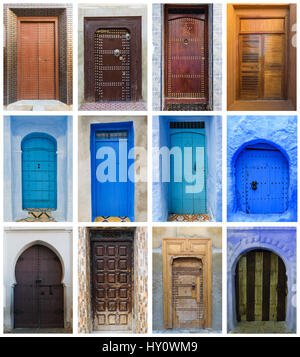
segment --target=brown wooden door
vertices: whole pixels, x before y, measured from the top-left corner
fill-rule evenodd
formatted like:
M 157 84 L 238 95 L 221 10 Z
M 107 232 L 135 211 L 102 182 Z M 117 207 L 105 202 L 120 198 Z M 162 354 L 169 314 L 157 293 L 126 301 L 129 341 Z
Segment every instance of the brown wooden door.
M 131 92 L 130 88 L 131 82 L 130 64 L 131 58 L 131 45 L 130 47 L 131 36 L 128 30 L 124 29 L 98 29 L 95 34 L 94 44 L 95 48 L 95 101 L 131 101 Z
M 162 243 L 163 267 L 163 284 L 164 306 L 164 324 L 165 328 L 203 328 L 212 327 L 212 239 L 198 238 L 163 238 Z
M 141 98 L 142 91 L 141 80 L 141 62 L 142 58 L 141 45 L 141 17 L 136 17 L 112 17 L 100 18 L 102 17 L 85 18 L 84 26 L 85 32 L 85 98 L 88 102 L 99 101 L 135 101 Z
M 63 287 L 61 283 L 62 275 L 62 268 L 59 259 L 53 251 L 46 247 L 41 245 L 34 245 L 26 250 L 19 258 L 16 264 L 15 273 L 17 283 L 14 289 L 14 328 L 64 328 L 64 298 Z
M 58 99 L 57 66 L 57 23 L 55 19 L 19 19 L 18 54 L 18 100 L 26 99 L 28 100 L 47 99 Z
M 172 108 L 171 104 L 199 104 L 208 103 L 208 44 L 207 7 L 191 6 L 190 7 L 176 6 L 165 6 L 165 105 L 166 109 Z
M 94 330 L 104 330 L 127 331 L 132 329 L 132 263 L 132 241 L 114 241 L 113 239 L 110 241 L 98 242 L 92 242 L 92 295 L 93 317 L 93 326 Z
M 236 268 L 236 278 L 235 282 L 236 286 L 236 308 L 238 321 L 285 321 L 286 317 L 287 278 L 285 266 L 281 258 L 272 252 L 264 250 L 255 250 L 249 252 L 241 257 Z
M 181 328 L 204 327 L 204 321 L 205 313 L 204 308 L 203 283 L 203 268 L 201 260 L 193 258 L 178 258 L 173 262 L 172 269 L 172 280 L 173 302 L 173 328 Z

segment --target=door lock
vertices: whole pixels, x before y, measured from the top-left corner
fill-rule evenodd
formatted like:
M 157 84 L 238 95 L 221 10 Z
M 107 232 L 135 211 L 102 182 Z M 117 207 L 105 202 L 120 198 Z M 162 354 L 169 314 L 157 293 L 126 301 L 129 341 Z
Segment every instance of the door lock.
M 252 191 L 253 189 L 254 191 L 257 190 L 257 183 L 258 185 L 257 181 L 252 181 L 251 184 Z
M 116 49 L 114 50 L 114 54 L 117 58 L 120 54 L 120 50 L 119 49 Z

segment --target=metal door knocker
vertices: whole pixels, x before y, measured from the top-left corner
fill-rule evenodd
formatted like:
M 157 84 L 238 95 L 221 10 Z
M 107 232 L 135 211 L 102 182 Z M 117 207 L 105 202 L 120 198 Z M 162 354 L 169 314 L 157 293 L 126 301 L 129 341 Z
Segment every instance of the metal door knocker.
M 115 49 L 114 52 L 114 54 L 117 58 L 120 54 L 120 53 L 119 49 Z
M 184 39 L 184 45 L 187 46 L 189 42 L 188 39 Z
M 258 185 L 257 181 L 252 181 L 251 184 L 252 191 L 253 189 L 254 191 L 257 190 L 257 183 Z
M 131 38 L 131 36 L 128 32 L 125 36 L 126 40 L 130 40 Z

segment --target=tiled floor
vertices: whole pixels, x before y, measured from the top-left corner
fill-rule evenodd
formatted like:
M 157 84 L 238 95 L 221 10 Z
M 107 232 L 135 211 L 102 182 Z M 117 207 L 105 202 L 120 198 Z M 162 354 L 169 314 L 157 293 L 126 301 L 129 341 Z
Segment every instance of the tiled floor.
M 98 102 L 96 103 L 85 103 L 80 106 L 79 110 L 86 111 L 146 111 L 147 107 L 146 103 L 142 102 Z
M 168 221 L 175 222 L 206 222 L 211 221 L 211 217 L 209 215 L 205 214 L 197 214 L 187 215 L 171 214 L 168 219 Z
M 292 333 L 292 332 L 288 330 L 285 322 L 263 321 L 255 321 L 253 322 L 242 322 L 238 323 L 236 329 L 232 332 L 230 333 L 237 334 L 288 334 Z
M 127 217 L 121 217 L 105 216 L 100 216 L 95 218 L 95 222 L 130 222 L 130 219 Z
M 65 111 L 72 110 L 72 106 L 67 105 L 59 101 L 55 100 L 21 100 L 10 104 L 6 106 L 5 110 L 18 111 Z

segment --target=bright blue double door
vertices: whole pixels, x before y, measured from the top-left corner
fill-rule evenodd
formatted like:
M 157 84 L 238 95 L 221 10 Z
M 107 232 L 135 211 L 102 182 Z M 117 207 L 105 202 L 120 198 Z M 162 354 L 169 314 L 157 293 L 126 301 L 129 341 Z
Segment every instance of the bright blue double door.
M 206 149 L 205 130 L 201 129 L 195 130 L 191 129 L 179 130 L 173 129 L 170 133 L 170 147 L 171 151 L 170 162 L 170 176 L 169 199 L 169 213 L 174 214 L 206 214 Z M 181 159 L 177 156 L 181 153 Z

